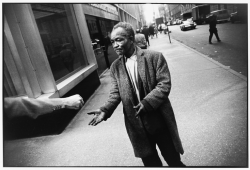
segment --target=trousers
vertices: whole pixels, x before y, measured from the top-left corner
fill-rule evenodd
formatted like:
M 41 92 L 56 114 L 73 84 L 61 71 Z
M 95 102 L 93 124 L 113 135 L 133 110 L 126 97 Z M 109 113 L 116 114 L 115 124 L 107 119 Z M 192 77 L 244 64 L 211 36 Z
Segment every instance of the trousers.
M 159 167 L 163 166 L 157 151 L 156 146 L 157 145 L 164 159 L 170 167 L 184 167 L 185 165 L 181 162 L 180 153 L 177 152 L 173 143 L 169 132 L 168 132 L 167 128 L 163 128 L 157 133 L 153 134 L 147 133 L 149 140 L 152 146 L 155 150 L 154 154 L 147 157 L 141 158 L 143 163 L 145 167 Z
M 217 40 L 220 41 L 220 38 L 219 38 L 217 29 L 211 29 L 210 28 L 209 33 L 210 31 L 209 42 L 211 42 L 213 35 L 214 33 L 215 35 Z

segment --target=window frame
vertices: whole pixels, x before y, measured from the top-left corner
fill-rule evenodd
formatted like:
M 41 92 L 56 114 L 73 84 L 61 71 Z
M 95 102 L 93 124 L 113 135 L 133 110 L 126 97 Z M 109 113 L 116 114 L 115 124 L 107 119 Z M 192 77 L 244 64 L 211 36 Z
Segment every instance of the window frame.
M 8 43 L 16 46 L 19 60 L 19 62 L 21 61 L 25 71 L 19 74 L 24 74 L 28 78 L 28 82 L 31 88 L 32 93 L 27 93 L 27 89 L 26 92 L 28 97 L 37 98 L 48 98 L 61 97 L 74 87 L 89 75 L 97 69 L 97 62 L 94 53 L 92 49 L 90 36 L 88 32 L 87 24 L 85 19 L 85 15 L 81 6 L 81 4 L 68 4 L 73 15 L 74 21 L 78 27 L 77 31 L 81 45 L 82 51 L 86 53 L 83 56 L 87 62 L 87 66 L 78 70 L 76 72 L 57 84 L 53 76 L 40 35 L 37 24 L 35 20 L 33 12 L 30 4 L 4 4 L 4 14 L 6 17 L 6 21 L 9 26 L 11 38 L 7 36 L 10 41 Z M 33 76 L 31 77 L 26 74 L 30 72 Z

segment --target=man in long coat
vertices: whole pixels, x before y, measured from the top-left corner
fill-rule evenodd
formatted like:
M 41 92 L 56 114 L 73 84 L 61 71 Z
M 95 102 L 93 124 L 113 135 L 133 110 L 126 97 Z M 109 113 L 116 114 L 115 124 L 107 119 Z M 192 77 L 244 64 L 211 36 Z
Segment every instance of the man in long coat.
M 95 114 L 89 124 L 94 126 L 110 117 L 122 100 L 126 129 L 133 147 L 135 156 L 141 158 L 145 166 L 157 167 L 162 165 L 156 149 L 156 143 L 169 166 L 179 167 L 186 166 L 181 162 L 180 155 L 184 153 L 177 129 L 177 126 L 173 110 L 168 97 L 171 87 L 170 73 L 164 56 L 159 52 L 148 50 L 143 50 L 134 45 L 134 32 L 132 27 L 129 23 L 121 22 L 115 25 L 111 34 L 111 42 L 114 49 L 119 56 L 119 57 L 111 66 L 110 72 L 111 80 L 111 88 L 109 97 L 105 104 L 99 109 L 87 114 Z

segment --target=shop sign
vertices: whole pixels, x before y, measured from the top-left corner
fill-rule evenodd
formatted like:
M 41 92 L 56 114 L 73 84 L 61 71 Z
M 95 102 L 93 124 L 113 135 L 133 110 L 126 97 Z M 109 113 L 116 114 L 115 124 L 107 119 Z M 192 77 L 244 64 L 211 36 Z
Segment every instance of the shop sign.
M 118 15 L 118 11 L 117 11 L 116 7 L 113 6 L 109 4 L 90 4 L 90 5 L 105 11 L 113 14 Z

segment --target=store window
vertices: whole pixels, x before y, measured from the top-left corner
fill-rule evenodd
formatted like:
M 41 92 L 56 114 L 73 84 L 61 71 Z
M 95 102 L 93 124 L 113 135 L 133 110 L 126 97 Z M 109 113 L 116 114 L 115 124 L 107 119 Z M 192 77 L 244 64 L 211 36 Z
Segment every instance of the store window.
M 32 9 L 38 28 L 47 57 L 55 80 L 58 83 L 84 67 L 88 65 L 85 52 L 81 46 L 81 42 L 78 25 L 75 19 L 75 15 L 73 9 L 70 8 L 70 4 L 46 4 L 31 4 Z
M 102 18 L 86 15 L 85 15 L 91 40 L 92 42 L 92 46 L 96 59 L 98 66 L 98 72 L 99 76 L 108 68 L 109 68 L 113 61 L 118 57 L 116 53 L 114 51 L 111 45 L 110 38 L 113 27 L 117 22 L 118 21 L 113 21 Z

